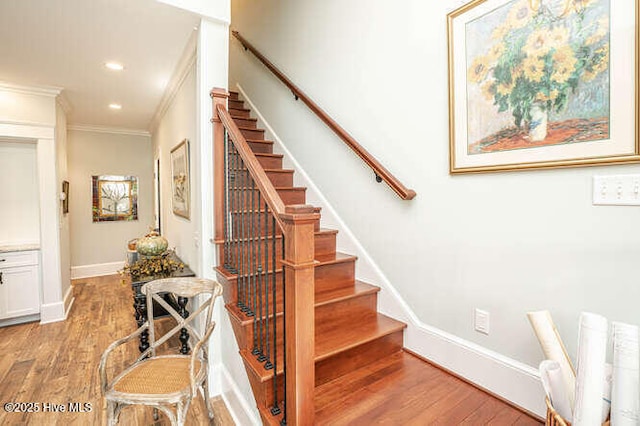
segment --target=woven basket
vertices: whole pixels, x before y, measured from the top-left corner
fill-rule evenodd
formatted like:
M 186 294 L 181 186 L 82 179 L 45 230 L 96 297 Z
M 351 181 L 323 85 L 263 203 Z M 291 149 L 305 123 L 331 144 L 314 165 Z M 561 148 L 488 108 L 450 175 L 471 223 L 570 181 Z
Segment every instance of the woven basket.
M 571 426 L 571 423 L 562 418 L 554 409 L 551 404 L 548 398 L 545 398 L 547 409 L 547 413 L 545 425 L 552 426 Z M 610 426 L 610 421 L 608 419 L 602 426 Z

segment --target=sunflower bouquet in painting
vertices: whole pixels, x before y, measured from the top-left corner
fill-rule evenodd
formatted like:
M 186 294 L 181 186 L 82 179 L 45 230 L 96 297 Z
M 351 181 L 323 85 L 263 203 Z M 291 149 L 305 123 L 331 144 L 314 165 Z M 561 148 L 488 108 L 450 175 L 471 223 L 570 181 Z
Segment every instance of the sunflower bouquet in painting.
M 609 138 L 609 30 L 610 0 L 514 0 L 467 24 L 466 30 L 467 56 L 467 90 L 469 122 L 468 154 L 476 154 L 550 145 L 602 140 Z

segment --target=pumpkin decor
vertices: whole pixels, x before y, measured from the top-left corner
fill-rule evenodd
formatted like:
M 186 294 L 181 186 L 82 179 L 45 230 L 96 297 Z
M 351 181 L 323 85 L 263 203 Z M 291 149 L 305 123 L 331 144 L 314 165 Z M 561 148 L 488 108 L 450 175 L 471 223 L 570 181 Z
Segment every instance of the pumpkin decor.
M 168 244 L 167 239 L 163 237 L 154 231 L 155 232 L 151 232 L 144 237 L 139 239 L 136 245 L 136 249 L 139 254 L 145 256 L 159 256 L 167 250 Z

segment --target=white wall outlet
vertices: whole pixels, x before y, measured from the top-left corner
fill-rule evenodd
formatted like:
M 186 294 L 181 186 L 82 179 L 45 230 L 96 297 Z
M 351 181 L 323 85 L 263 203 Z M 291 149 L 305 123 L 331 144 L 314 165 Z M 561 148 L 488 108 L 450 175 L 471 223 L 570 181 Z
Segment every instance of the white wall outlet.
M 593 176 L 593 205 L 608 205 L 631 206 L 640 206 L 640 175 L 610 175 L 606 176 Z
M 489 334 L 490 326 L 490 315 L 488 311 L 481 310 L 476 308 L 475 311 L 474 322 L 474 326 L 476 331 L 487 335 Z

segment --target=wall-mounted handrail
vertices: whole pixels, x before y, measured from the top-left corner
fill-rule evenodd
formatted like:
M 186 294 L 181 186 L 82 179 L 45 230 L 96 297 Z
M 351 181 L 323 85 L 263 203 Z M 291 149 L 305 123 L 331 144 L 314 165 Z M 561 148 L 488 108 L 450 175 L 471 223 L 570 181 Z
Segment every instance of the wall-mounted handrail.
M 290 89 L 296 98 L 301 100 L 335 133 L 374 171 L 377 182 L 384 180 L 391 188 L 395 192 L 404 200 L 412 200 L 416 195 L 415 191 L 406 187 L 374 157 L 361 145 L 343 128 L 301 90 L 283 73 L 251 44 L 236 31 L 231 32 L 240 42 L 246 50 L 250 50 L 270 71 Z

